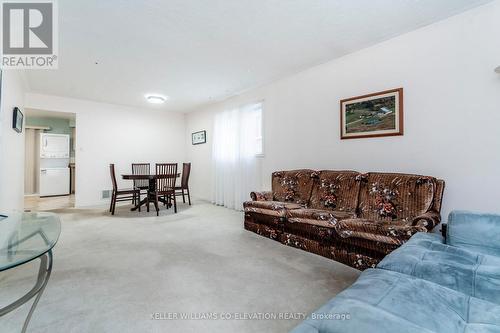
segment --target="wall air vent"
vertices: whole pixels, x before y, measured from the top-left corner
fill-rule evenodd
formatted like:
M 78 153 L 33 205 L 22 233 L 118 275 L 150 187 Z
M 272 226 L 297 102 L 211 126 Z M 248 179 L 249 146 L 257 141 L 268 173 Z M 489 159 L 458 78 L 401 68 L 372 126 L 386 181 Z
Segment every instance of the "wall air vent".
M 106 199 L 110 198 L 111 194 L 111 190 L 103 190 L 102 193 L 102 199 Z

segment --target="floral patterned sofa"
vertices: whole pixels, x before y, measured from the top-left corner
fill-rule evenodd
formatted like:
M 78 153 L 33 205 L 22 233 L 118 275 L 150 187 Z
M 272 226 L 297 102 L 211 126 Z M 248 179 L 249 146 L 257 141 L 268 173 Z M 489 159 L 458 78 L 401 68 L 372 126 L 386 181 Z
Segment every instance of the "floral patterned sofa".
M 433 177 L 407 174 L 389 173 L 361 173 L 353 171 L 338 171 L 328 170 L 318 171 L 303 169 L 304 170 L 281 171 L 272 173 L 272 191 L 250 193 L 252 200 L 244 203 L 245 217 L 244 225 L 246 229 L 288 245 L 330 258 L 361 270 L 375 266 L 386 255 L 404 243 L 415 233 L 429 231 L 440 222 L 441 203 L 444 187 L 444 181 Z

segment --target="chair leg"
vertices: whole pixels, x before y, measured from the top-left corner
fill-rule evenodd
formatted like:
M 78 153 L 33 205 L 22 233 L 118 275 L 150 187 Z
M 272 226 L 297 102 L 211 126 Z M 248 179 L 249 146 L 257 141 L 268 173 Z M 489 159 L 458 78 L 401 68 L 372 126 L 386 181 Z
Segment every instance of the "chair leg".
M 158 197 L 159 196 L 155 195 L 155 199 L 154 203 L 157 214 L 158 217 L 159 215 L 159 210 Z
M 112 212 L 113 203 L 114 197 L 115 195 L 113 191 L 111 199 L 110 204 L 109 212 Z
M 173 196 L 174 206 L 174 213 L 177 213 L 177 209 L 176 200 L 175 192 Z
M 149 200 L 150 198 L 150 194 L 148 191 L 146 199 L 147 212 L 151 211 L 150 210 Z
M 191 201 L 190 196 L 189 188 L 185 189 L 187 190 L 188 201 L 189 205 L 191 205 Z
M 115 214 L 115 210 L 116 204 L 117 196 L 115 193 L 115 196 L 113 198 L 112 207 L 112 211 L 111 212 L 113 216 Z
M 141 200 L 140 193 L 140 189 L 139 192 L 137 194 L 138 198 L 137 199 L 138 211 L 141 212 L 141 206 L 140 204 Z

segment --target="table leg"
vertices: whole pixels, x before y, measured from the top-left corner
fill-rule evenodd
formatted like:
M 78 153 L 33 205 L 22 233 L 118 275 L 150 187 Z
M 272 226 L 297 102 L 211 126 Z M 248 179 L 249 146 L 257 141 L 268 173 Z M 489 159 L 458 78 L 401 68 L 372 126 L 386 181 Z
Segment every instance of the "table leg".
M 40 258 L 40 265 L 36 284 L 29 292 L 22 297 L 16 301 L 0 309 L 0 317 L 18 308 L 37 295 L 31 307 L 27 317 L 25 321 L 21 332 L 25 333 L 30 320 L 35 309 L 47 284 L 51 274 L 53 260 L 52 256 L 52 252 L 50 249 L 47 253 L 43 254 Z
M 151 179 L 150 177 L 148 184 L 149 188 L 148 193 L 147 193 L 145 198 L 139 202 L 138 202 L 136 206 L 132 207 L 131 210 L 132 211 L 138 210 L 141 206 L 146 204 L 148 200 L 149 193 L 151 193 L 155 191 L 156 185 L 156 179 Z
M 134 211 L 139 209 L 139 207 L 145 204 L 146 204 L 147 200 L 146 198 L 144 199 L 142 199 L 139 203 L 138 201 L 137 205 L 131 208 L 131 211 Z
M 148 200 L 149 193 L 154 193 L 156 189 L 156 179 L 149 179 L 149 188 L 148 193 L 147 193 L 145 198 L 138 202 L 136 206 L 132 207 L 131 210 L 132 211 L 138 210 L 139 207 L 146 204 Z M 160 197 L 159 196 L 158 201 L 164 203 L 167 207 L 168 208 L 172 207 L 172 204 L 168 198 L 165 200 L 164 198 Z M 149 197 L 151 200 L 154 205 L 154 197 Z

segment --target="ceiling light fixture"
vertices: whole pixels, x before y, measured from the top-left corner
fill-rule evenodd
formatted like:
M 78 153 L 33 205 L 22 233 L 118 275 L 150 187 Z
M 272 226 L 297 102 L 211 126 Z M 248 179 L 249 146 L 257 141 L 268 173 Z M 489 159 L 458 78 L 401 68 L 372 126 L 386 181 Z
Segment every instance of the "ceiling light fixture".
M 165 103 L 165 101 L 169 98 L 165 96 L 158 95 L 148 94 L 150 95 L 146 95 L 145 97 L 148 102 L 154 104 L 161 104 Z

